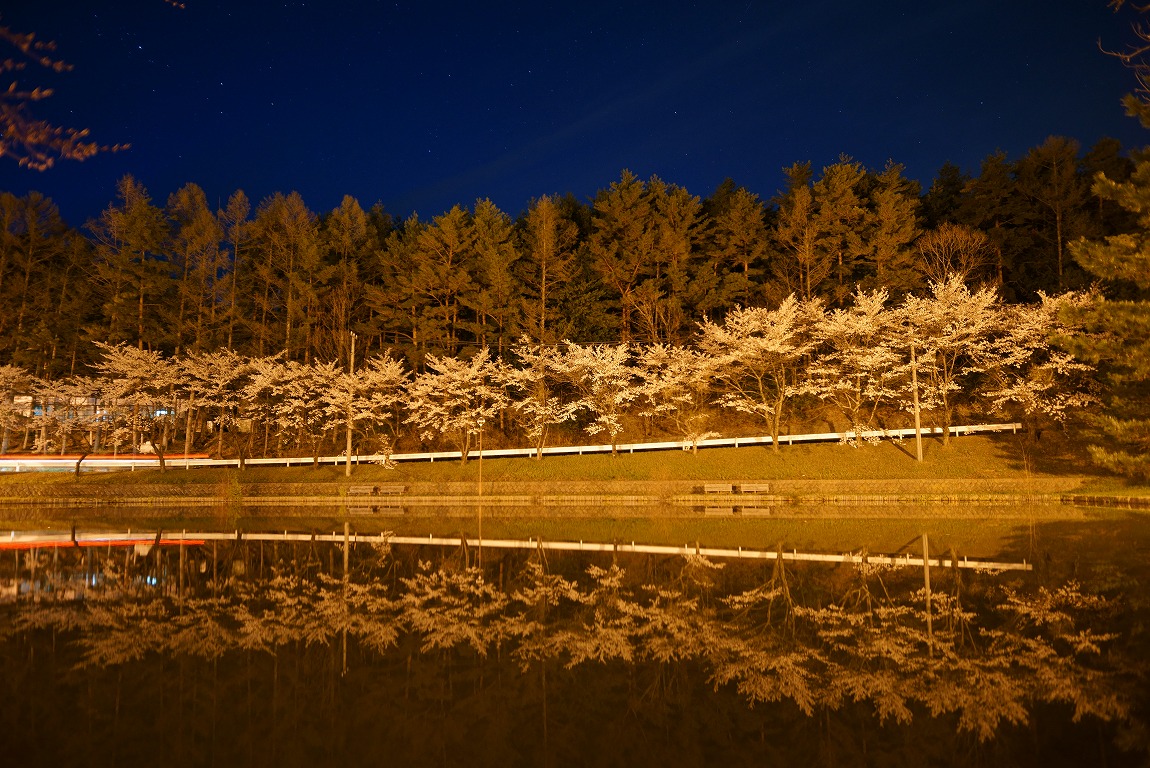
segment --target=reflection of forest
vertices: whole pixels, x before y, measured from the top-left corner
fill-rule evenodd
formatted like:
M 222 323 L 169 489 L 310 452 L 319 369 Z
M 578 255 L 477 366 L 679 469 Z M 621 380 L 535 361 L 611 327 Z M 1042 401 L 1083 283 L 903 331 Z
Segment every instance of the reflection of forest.
M 934 569 L 928 608 L 921 570 L 858 566 L 715 564 L 701 558 L 620 557 L 616 560 L 485 551 L 483 572 L 463 549 L 450 555 L 361 545 L 348 552 L 330 543 L 231 543 L 179 549 L 69 549 L 1 554 L 0 579 L 20 578 L 21 598 L 0 606 L 0 727 L 7 755 L 23 765 L 395 765 L 600 765 L 805 764 L 1140 765 L 1149 754 L 1142 721 L 1146 668 L 1135 626 L 1143 620 L 1122 598 L 1071 584 L 1043 587 L 1024 577 Z

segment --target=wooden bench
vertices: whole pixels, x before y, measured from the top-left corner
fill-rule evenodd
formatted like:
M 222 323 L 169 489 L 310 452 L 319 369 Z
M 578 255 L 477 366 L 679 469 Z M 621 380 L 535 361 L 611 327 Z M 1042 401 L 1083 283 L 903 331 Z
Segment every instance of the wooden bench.
M 360 495 L 377 495 L 379 490 L 377 486 L 369 485 L 354 485 L 347 488 L 347 496 Z
M 352 514 L 363 514 L 378 513 L 383 506 L 393 513 L 402 513 L 404 509 L 393 502 L 384 502 L 374 499 L 352 498 L 361 497 L 397 496 L 405 492 L 407 486 L 400 484 L 384 484 L 380 485 L 353 485 L 347 487 L 346 492 L 348 498 L 347 505 L 348 512 Z
M 733 493 L 733 485 L 729 484 L 715 483 L 706 483 L 703 488 L 705 493 L 709 494 L 714 493 Z
M 771 486 L 767 483 L 745 483 L 740 485 L 740 491 L 743 493 L 771 493 Z
M 370 495 L 374 496 L 381 495 L 399 495 L 405 492 L 407 486 L 400 484 L 386 484 L 382 485 L 358 485 L 348 486 L 347 491 L 348 496 Z

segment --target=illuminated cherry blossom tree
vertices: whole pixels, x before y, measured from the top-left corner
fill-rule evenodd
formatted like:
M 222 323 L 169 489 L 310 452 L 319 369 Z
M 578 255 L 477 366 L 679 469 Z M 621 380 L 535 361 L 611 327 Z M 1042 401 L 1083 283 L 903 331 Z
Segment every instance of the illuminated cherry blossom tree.
M 566 341 L 564 354 L 560 364 L 563 373 L 579 392 L 578 409 L 588 411 L 592 419 L 583 427 L 587 435 L 608 434 L 613 455 L 617 453 L 617 439 L 624 429 L 622 417 L 640 393 L 640 383 L 631 364 L 632 354 L 630 344 L 585 346 Z
M 787 401 L 800 391 L 799 374 L 800 362 L 813 350 L 815 325 L 822 316 L 822 305 L 819 301 L 801 302 L 792 293 L 777 309 L 753 308 L 738 308 L 729 313 L 721 325 L 706 319 L 701 327 L 700 348 L 715 359 L 715 375 L 723 389 L 718 401 L 723 406 L 763 419 L 771 431 L 774 449 L 778 450 L 782 419 Z
M 469 360 L 428 355 L 425 362 L 427 370 L 415 377 L 407 387 L 405 402 L 409 415 L 405 422 L 415 425 L 422 439 L 427 440 L 440 436 L 450 439 L 460 451 L 462 463 L 466 463 L 471 449 L 485 422 L 494 418 L 510 402 L 500 383 L 500 366 L 492 360 L 488 348 L 483 348 Z

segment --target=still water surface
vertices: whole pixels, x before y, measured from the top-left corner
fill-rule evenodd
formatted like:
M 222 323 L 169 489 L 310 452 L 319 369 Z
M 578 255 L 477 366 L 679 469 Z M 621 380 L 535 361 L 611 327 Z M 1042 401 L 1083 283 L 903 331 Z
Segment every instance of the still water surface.
M 474 550 L 354 545 L 313 542 L 240 542 L 188 547 L 74 548 L 0 553 L 0 577 L 6 599 L 0 606 L 0 731 L 11 765 L 135 766 L 140 765 L 296 766 L 315 765 L 553 766 L 588 765 L 1138 765 L 1149 755 L 1145 732 L 1147 657 L 1138 625 L 1146 612 L 1119 577 L 1090 585 L 1029 574 L 933 569 L 928 603 L 922 569 L 850 565 L 713 562 L 697 557 L 486 552 L 480 570 Z

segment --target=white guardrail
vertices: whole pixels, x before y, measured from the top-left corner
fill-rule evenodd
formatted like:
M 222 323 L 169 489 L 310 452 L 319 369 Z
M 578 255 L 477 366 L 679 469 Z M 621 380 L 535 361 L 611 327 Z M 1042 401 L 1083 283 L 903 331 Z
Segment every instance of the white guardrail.
M 388 545 L 454 547 L 531 550 L 540 549 L 571 552 L 648 554 L 707 557 L 711 558 L 866 564 L 902 567 L 951 567 L 990 571 L 1030 571 L 1034 567 L 1028 562 L 998 562 L 939 556 L 926 558 L 906 553 L 889 555 L 861 553 L 801 553 L 796 550 L 767 550 L 705 547 L 697 543 L 678 546 L 620 542 L 604 543 L 584 541 L 516 540 L 484 539 L 473 537 L 397 536 L 389 533 L 375 534 L 352 533 L 345 529 L 344 533 L 242 532 L 134 531 L 118 532 L 13 532 L 0 538 L 0 550 L 92 546 L 165 546 L 201 545 L 208 541 L 322 542 L 349 545 L 361 543 Z
M 663 442 L 621 444 L 616 447 L 617 453 L 675 450 L 691 450 L 696 444 L 699 449 L 722 447 L 742 447 L 773 444 L 772 436 L 703 439 L 696 443 L 686 440 Z M 860 432 L 818 433 L 780 436 L 779 445 L 836 442 L 857 439 L 872 440 L 913 438 L 916 430 L 910 429 L 876 430 Z M 47 471 L 74 471 L 78 457 L 60 457 L 21 455 L 17 457 L 0 456 L 0 472 Z M 102 455 L 85 458 L 81 463 L 81 471 L 156 469 L 159 465 L 158 457 L 136 455 L 115 458 Z M 389 459 L 394 462 L 443 461 L 461 460 L 461 452 L 456 451 L 418 453 L 353 455 L 353 464 L 383 463 Z M 166 457 L 167 468 L 220 467 L 238 467 L 239 459 L 186 458 L 182 455 L 170 455 Z M 951 426 L 952 435 L 1008 432 L 1015 433 L 1023 429 L 1020 423 Z M 590 445 L 544 447 L 544 456 L 612 453 L 611 444 Z M 535 457 L 536 448 L 474 450 L 469 453 L 469 459 L 487 458 Z M 313 463 L 313 457 L 250 458 L 244 463 L 248 466 L 307 466 Z M 346 456 L 320 456 L 319 465 L 341 465 L 346 462 Z M 933 427 L 920 430 L 923 437 L 942 436 L 943 428 Z

